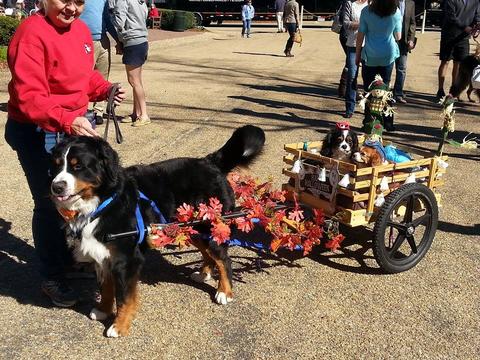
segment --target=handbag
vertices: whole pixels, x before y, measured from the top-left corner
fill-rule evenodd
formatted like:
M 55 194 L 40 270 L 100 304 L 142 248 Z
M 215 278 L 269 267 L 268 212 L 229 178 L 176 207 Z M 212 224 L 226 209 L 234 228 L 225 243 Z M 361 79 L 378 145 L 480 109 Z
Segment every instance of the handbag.
M 332 31 L 338 34 L 341 32 L 342 26 L 341 16 L 342 14 L 342 6 L 340 6 L 338 10 L 336 12 L 333 18 L 333 22 L 331 26 L 331 31 Z
M 472 87 L 475 89 L 480 89 L 480 64 L 473 69 L 471 81 Z
M 301 47 L 302 41 L 302 36 L 299 30 L 297 30 L 294 34 L 293 41 L 299 44 L 300 48 Z

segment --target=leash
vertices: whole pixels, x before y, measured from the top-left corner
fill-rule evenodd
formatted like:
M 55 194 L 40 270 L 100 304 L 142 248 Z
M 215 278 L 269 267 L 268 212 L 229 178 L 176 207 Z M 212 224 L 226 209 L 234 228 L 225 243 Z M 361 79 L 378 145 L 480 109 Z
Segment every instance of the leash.
M 113 83 L 109 90 L 106 113 L 107 111 L 107 116 L 104 134 L 103 137 L 104 140 L 107 140 L 110 120 L 112 120 L 114 125 L 115 131 L 116 141 L 119 145 L 123 142 L 123 138 L 117 118 L 115 114 L 115 109 L 114 98 L 117 91 L 120 87 L 120 83 Z

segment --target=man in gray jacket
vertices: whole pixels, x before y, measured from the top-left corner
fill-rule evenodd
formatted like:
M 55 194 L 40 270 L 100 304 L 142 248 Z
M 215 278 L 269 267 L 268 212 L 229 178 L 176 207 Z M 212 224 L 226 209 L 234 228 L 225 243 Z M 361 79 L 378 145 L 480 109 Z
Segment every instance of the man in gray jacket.
M 151 123 L 150 119 L 147 113 L 145 94 L 142 79 L 142 67 L 147 58 L 148 52 L 148 45 L 146 21 L 148 13 L 148 8 L 145 0 L 108 0 L 113 23 L 116 29 L 122 48 L 117 50 L 123 54 L 122 61 L 126 68 L 128 82 L 132 86 L 133 92 L 133 110 L 131 115 L 131 119 L 126 119 L 122 122 L 129 122 L 133 121 L 132 126 L 141 126 Z

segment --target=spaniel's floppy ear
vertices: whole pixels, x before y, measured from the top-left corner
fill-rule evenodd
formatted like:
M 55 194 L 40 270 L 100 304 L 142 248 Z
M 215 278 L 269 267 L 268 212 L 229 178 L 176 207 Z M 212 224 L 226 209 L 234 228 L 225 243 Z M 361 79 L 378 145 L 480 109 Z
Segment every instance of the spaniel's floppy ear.
M 322 156 L 331 157 L 333 153 L 332 146 L 332 142 L 333 134 L 331 130 L 330 132 L 328 132 L 323 141 L 322 146 L 320 153 Z
M 98 157 L 102 164 L 108 181 L 116 184 L 120 168 L 120 161 L 118 155 L 114 149 L 108 144 L 108 142 L 102 139 L 98 139 Z
M 378 151 L 375 150 L 371 152 L 370 161 L 370 166 L 375 166 L 382 165 L 383 163 L 382 157 Z
M 350 132 L 350 133 L 352 140 L 352 154 L 359 151 L 359 143 L 357 134 L 353 131 Z

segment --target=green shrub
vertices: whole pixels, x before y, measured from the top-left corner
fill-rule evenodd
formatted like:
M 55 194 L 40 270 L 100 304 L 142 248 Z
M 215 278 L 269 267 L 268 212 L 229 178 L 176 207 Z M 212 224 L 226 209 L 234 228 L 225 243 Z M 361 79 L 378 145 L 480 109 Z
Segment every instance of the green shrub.
M 171 30 L 173 27 L 174 18 L 176 10 L 163 9 L 159 9 L 160 12 L 162 12 L 162 21 L 161 25 L 162 29 Z M 186 29 L 188 29 L 192 28 L 196 26 L 196 19 L 194 13 L 186 11 L 184 11 L 185 15 L 185 21 Z
M 9 43 L 14 33 L 20 22 L 20 21 L 12 17 L 8 16 L 1 16 L 0 19 L 0 46 L 8 46 Z
M 6 61 L 7 59 L 7 51 L 8 47 L 6 46 L 0 46 L 0 61 Z

